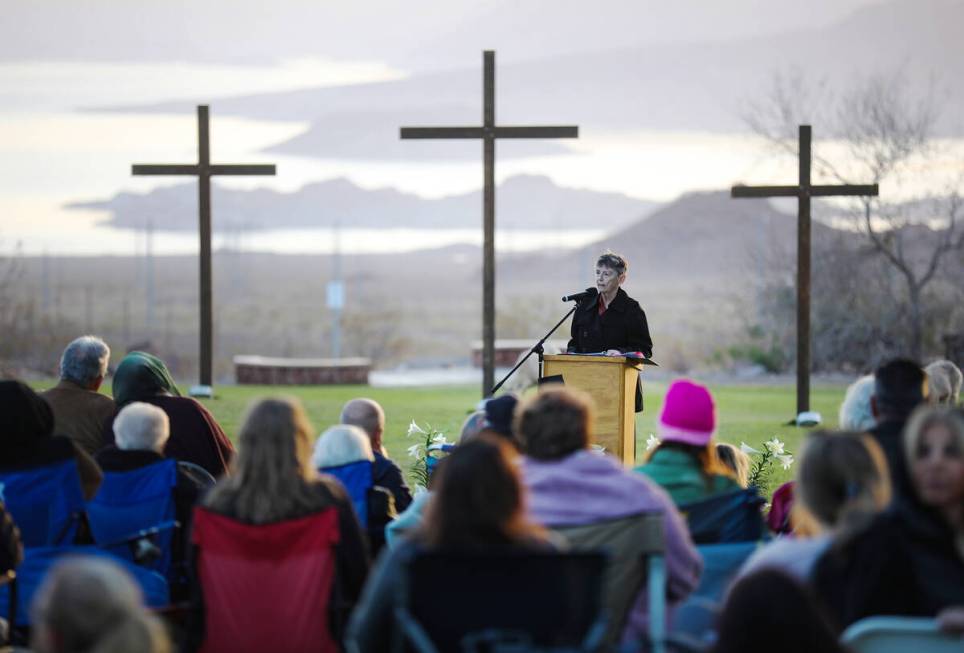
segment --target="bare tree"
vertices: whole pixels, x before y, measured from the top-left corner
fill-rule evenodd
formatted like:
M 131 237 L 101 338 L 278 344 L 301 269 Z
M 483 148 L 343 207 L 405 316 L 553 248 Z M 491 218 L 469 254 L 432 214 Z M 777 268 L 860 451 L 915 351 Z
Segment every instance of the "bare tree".
M 749 127 L 778 148 L 796 156 L 796 133 L 798 124 L 816 124 L 815 134 L 842 142 L 847 156 L 833 162 L 816 148 L 813 159 L 818 173 L 844 183 L 878 183 L 882 196 L 858 198 L 843 214 L 852 228 L 864 234 L 868 247 L 886 262 L 903 280 L 902 292 L 892 299 L 897 313 L 905 316 L 910 330 L 906 353 L 921 360 L 925 341 L 925 301 L 927 288 L 933 284 L 947 258 L 964 251 L 964 228 L 959 224 L 962 216 L 961 173 L 943 181 L 943 187 L 918 190 L 922 176 L 944 153 L 935 132 L 942 102 L 932 79 L 921 88 L 913 86 L 902 69 L 889 74 L 874 74 L 852 81 L 848 90 L 838 94 L 824 81 L 811 82 L 797 70 L 775 74 L 769 89 L 759 101 L 748 103 L 743 116 Z M 895 199 L 895 188 L 902 196 Z

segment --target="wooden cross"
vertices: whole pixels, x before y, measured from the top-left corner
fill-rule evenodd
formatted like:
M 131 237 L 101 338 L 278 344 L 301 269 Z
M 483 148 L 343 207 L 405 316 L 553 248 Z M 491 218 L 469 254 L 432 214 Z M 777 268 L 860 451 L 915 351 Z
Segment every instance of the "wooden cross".
M 495 353 L 495 257 L 494 242 L 495 220 L 495 140 L 501 138 L 519 139 L 526 138 L 578 138 L 578 126 L 496 126 L 495 113 L 495 51 L 484 51 L 483 92 L 483 123 L 481 127 L 402 127 L 400 133 L 401 139 L 482 139 L 484 160 L 483 219 L 484 240 L 483 245 L 483 396 L 490 396 L 494 383 Z
M 811 185 L 811 125 L 799 125 L 799 181 L 797 186 L 767 186 L 753 187 L 742 185 L 733 186 L 730 194 L 734 198 L 798 197 L 798 218 L 797 243 L 798 247 L 797 294 L 797 414 L 809 411 L 811 354 L 810 308 L 811 296 L 811 197 L 850 196 L 878 196 L 879 190 L 878 185 Z
M 194 164 L 133 164 L 132 175 L 139 176 L 174 175 L 181 176 L 197 176 L 199 181 L 200 288 L 200 383 L 209 389 L 212 384 L 213 352 L 212 342 L 213 338 L 211 252 L 211 177 L 215 175 L 276 175 L 276 165 L 244 164 L 211 164 L 209 138 L 209 106 L 200 104 L 197 108 L 198 124 L 198 162 Z

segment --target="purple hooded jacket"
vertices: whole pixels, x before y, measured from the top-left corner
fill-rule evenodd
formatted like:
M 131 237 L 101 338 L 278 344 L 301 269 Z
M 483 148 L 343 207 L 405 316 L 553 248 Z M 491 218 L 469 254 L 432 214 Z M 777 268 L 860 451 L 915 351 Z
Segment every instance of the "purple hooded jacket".
M 575 526 L 624 517 L 643 512 L 661 511 L 665 515 L 664 528 L 666 539 L 665 558 L 667 573 L 668 614 L 683 599 L 697 587 L 703 567 L 702 559 L 692 542 L 686 525 L 672 501 L 664 490 L 643 475 L 627 470 L 614 458 L 584 449 L 558 460 L 541 461 L 523 457 L 521 467 L 523 482 L 527 489 L 528 512 L 532 520 L 547 527 Z M 637 638 L 646 632 L 648 623 L 645 587 L 640 592 L 627 621 L 623 636 Z

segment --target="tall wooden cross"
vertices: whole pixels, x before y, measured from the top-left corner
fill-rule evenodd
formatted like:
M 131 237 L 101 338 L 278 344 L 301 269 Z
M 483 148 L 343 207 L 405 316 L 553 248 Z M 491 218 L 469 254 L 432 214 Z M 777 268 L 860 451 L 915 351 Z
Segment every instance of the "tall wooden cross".
M 400 134 L 402 139 L 482 139 L 484 160 L 483 217 L 483 350 L 482 354 L 483 372 L 483 396 L 490 396 L 494 383 L 495 353 L 495 248 L 494 244 L 495 216 L 495 140 L 501 138 L 519 139 L 528 138 L 578 138 L 578 126 L 496 126 L 495 113 L 495 51 L 483 51 L 483 123 L 481 127 L 401 127 Z
M 799 125 L 799 180 L 797 186 L 762 186 L 756 187 L 737 185 L 731 188 L 731 197 L 739 198 L 798 197 L 797 250 L 798 265 L 797 276 L 797 414 L 809 411 L 811 354 L 810 306 L 811 298 L 811 197 L 850 196 L 878 196 L 879 190 L 878 185 L 811 185 L 811 147 L 812 131 L 810 125 Z
M 181 176 L 197 176 L 199 184 L 200 287 L 200 384 L 208 388 L 212 385 L 213 351 L 212 272 L 211 256 L 211 177 L 215 175 L 276 175 L 276 166 L 272 164 L 211 164 L 210 159 L 209 130 L 209 106 L 200 104 L 197 108 L 198 124 L 198 162 L 194 164 L 133 164 L 132 175 L 139 176 L 174 175 Z

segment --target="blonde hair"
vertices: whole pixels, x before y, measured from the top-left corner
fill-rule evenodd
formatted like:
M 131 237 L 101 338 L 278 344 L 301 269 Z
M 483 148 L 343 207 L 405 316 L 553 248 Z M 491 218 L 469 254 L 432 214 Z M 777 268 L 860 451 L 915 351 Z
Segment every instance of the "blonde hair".
M 885 456 L 876 441 L 865 433 L 818 431 L 810 434 L 804 443 L 797 469 L 796 492 L 799 498 L 793 509 L 793 519 L 797 532 L 812 534 L 830 529 L 847 532 L 856 532 L 889 502 L 891 493 L 890 478 Z
M 232 462 L 232 473 L 223 479 L 211 491 L 204 504 L 215 511 L 228 514 L 240 520 L 258 524 L 282 520 L 310 513 L 326 505 L 328 500 L 312 488 L 318 477 L 311 463 L 311 426 L 299 400 L 293 397 L 258 399 L 249 407 L 239 432 L 237 454 Z
M 716 452 L 719 462 L 727 468 L 730 473 L 741 487 L 747 488 L 749 484 L 749 475 L 751 464 L 750 457 L 739 448 L 732 444 L 724 442 L 716 443 Z
M 959 450 L 964 452 L 964 418 L 958 410 L 946 405 L 922 405 L 914 411 L 908 421 L 903 434 L 903 442 L 906 462 L 908 466 L 917 458 L 917 448 L 924 433 L 932 426 L 938 424 L 946 426 L 951 433 Z
M 101 653 L 125 653 L 131 651 L 151 653 L 169 653 L 173 648 L 161 623 L 143 607 L 140 589 L 121 567 L 106 558 L 77 556 L 66 558 L 55 565 L 36 594 L 32 608 L 33 628 L 31 648 L 39 653 L 51 653 L 58 651 Z

